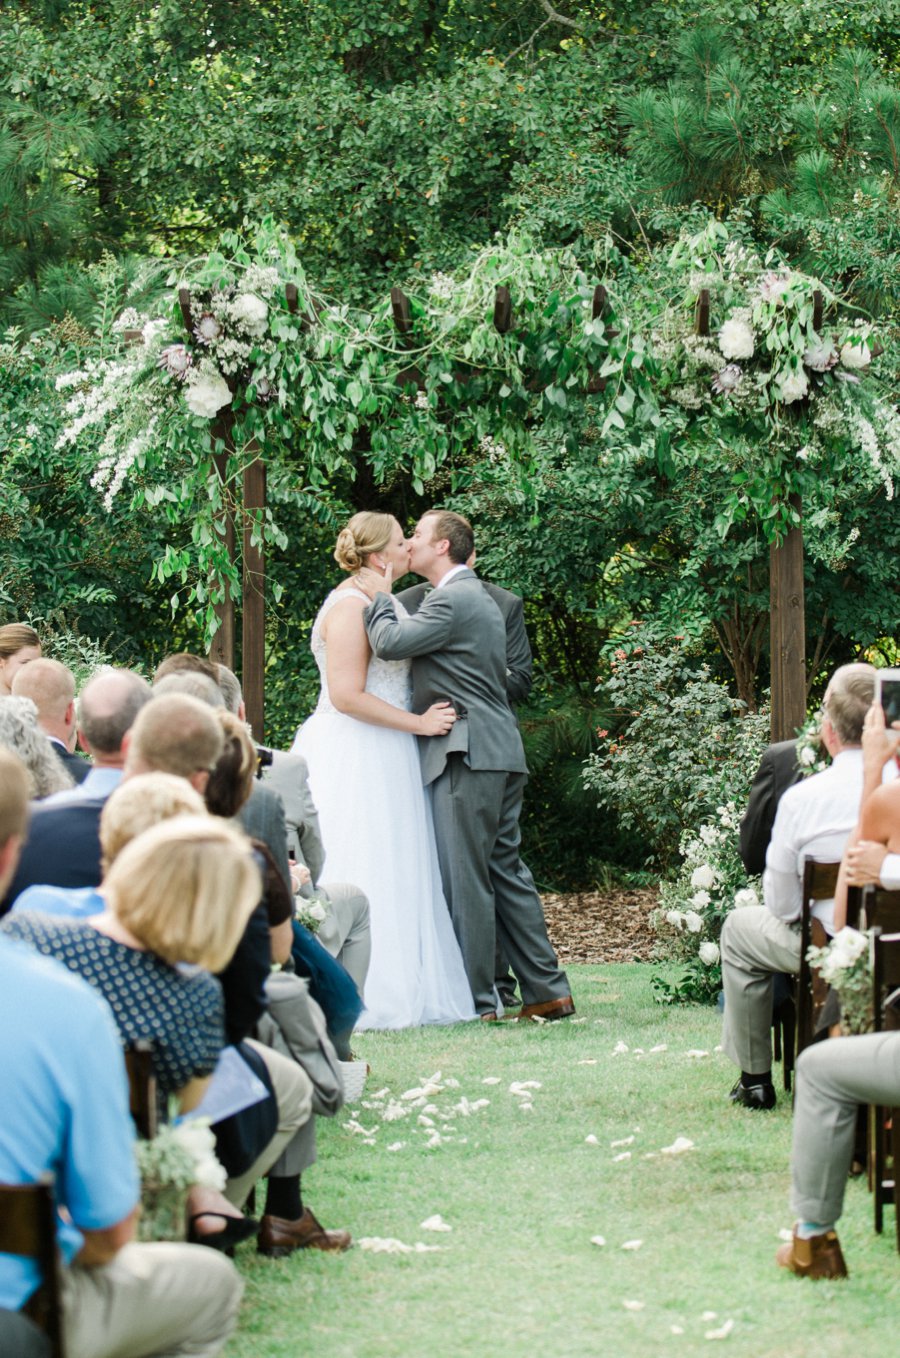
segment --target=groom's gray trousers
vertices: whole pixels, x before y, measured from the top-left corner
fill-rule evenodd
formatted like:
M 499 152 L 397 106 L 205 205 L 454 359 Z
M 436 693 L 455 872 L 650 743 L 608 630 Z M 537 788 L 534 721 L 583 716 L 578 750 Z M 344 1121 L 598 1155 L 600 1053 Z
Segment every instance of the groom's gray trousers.
M 436 842 L 444 891 L 478 1013 L 495 1010 L 494 974 L 495 938 L 504 950 L 518 979 L 524 1003 L 538 1003 L 570 995 L 570 987 L 549 942 L 542 907 L 530 872 L 519 856 L 520 835 L 518 822 L 526 780 L 524 773 L 469 769 L 461 753 L 451 753 L 442 774 L 431 784 Z
M 900 1033 L 892 1031 L 828 1040 L 809 1047 L 800 1056 L 797 1068 L 797 1087 L 793 1129 L 791 1208 L 799 1220 L 831 1226 L 841 1215 L 844 1193 L 853 1155 L 858 1104 L 873 1103 L 888 1107 L 900 1105 Z

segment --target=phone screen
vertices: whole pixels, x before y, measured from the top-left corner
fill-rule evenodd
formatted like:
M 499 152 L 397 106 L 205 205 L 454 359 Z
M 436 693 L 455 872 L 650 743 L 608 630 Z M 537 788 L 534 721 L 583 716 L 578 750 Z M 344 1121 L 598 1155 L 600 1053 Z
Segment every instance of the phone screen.
M 882 677 L 880 684 L 880 694 L 881 702 L 885 715 L 885 720 L 888 727 L 894 722 L 900 722 L 900 678 L 890 678 Z

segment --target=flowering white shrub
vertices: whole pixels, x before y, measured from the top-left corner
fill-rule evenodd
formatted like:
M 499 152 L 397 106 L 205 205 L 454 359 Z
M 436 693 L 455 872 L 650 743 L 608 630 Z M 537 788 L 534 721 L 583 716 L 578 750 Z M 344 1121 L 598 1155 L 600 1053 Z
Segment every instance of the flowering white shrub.
M 188 375 L 185 392 L 185 400 L 192 413 L 203 418 L 212 419 L 219 410 L 230 403 L 232 398 L 231 391 L 226 381 L 218 372 L 201 369 L 193 371 Z

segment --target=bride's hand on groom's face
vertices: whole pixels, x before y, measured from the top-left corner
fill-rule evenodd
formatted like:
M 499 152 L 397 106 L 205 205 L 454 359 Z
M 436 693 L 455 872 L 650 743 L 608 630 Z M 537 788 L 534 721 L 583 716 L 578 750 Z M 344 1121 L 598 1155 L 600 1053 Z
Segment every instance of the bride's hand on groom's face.
M 355 577 L 356 585 L 373 600 L 378 592 L 390 593 L 393 581 L 393 566 L 390 562 L 382 568 L 375 568 L 367 566 L 361 568 Z

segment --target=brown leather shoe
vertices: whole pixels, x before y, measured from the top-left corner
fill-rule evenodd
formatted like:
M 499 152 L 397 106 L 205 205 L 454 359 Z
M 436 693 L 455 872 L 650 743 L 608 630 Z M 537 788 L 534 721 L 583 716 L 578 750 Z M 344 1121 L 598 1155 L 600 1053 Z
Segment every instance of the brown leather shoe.
M 263 1215 L 258 1240 L 258 1252 L 269 1257 L 283 1257 L 298 1249 L 314 1248 L 323 1251 L 337 1252 L 347 1250 L 352 1242 L 351 1235 L 345 1231 L 326 1231 L 307 1207 L 300 1218 L 291 1222 L 269 1214 Z
M 792 1241 L 781 1246 L 776 1253 L 776 1262 L 798 1276 L 816 1279 L 841 1279 L 849 1276 L 837 1235 L 833 1230 L 807 1239 L 799 1239 L 795 1231 Z
M 539 1018 L 549 1022 L 569 1017 L 575 1014 L 576 1010 L 572 997 L 568 996 L 540 1003 L 523 1005 L 517 1016 L 521 1019 Z

